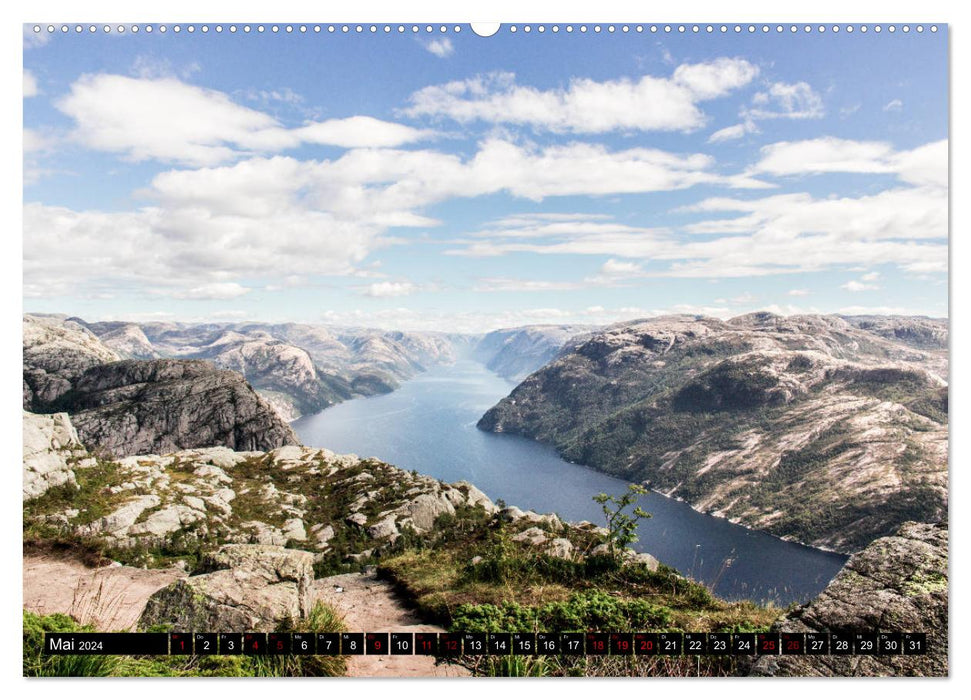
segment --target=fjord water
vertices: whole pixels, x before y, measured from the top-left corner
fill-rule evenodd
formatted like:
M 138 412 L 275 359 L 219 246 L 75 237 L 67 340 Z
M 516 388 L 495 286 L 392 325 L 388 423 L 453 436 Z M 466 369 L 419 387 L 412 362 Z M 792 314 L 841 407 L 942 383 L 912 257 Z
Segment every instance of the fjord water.
M 551 449 L 526 438 L 480 431 L 475 424 L 484 412 L 515 387 L 473 360 L 461 360 L 451 366 L 439 366 L 405 383 L 392 394 L 349 401 L 292 423 L 303 444 L 366 457 L 375 457 L 407 470 L 414 470 L 448 482 L 469 480 L 493 499 L 540 512 L 555 512 L 568 521 L 588 520 L 603 525 L 603 513 L 591 497 L 601 492 L 621 495 L 627 488 L 626 482 L 563 460 Z M 781 605 L 809 600 L 824 588 L 845 562 L 845 556 L 791 543 L 694 511 L 687 504 L 652 493 L 639 502 L 654 517 L 640 524 L 637 550 L 651 553 L 662 562 L 711 587 L 718 596 L 732 600 L 775 601 Z

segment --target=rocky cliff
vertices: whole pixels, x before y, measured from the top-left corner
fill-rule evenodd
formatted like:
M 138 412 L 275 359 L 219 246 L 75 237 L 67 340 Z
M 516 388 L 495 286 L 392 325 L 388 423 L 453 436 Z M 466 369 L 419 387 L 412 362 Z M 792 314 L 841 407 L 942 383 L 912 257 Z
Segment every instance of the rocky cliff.
M 929 524 L 905 523 L 891 536 L 878 539 L 850 559 L 844 568 L 816 600 L 789 613 L 773 625 L 772 630 L 778 632 L 841 632 L 849 634 L 857 632 L 924 632 L 927 636 L 927 653 L 923 655 L 793 656 L 761 657 L 752 670 L 752 676 L 948 676 L 948 532 L 946 523 Z
M 699 317 L 666 317 L 614 326 L 569 344 L 557 359 L 530 376 L 479 421 L 480 429 L 524 435 L 555 446 L 564 457 L 631 480 L 641 481 L 704 510 L 783 537 L 843 551 L 856 550 L 908 520 L 932 521 L 944 517 L 947 501 L 947 324 L 929 319 L 846 319 L 830 316 L 780 317 L 762 312 L 725 321 Z
M 495 330 L 485 335 L 476 345 L 473 352 L 474 356 L 491 370 L 511 381 L 519 381 L 554 358 L 568 340 L 574 337 L 593 332 L 597 327 L 581 325 L 535 325 L 517 328 Z
M 101 342 L 95 335 L 80 325 L 60 318 L 24 315 L 22 324 L 23 368 L 23 409 L 28 410 L 39 410 L 57 399 L 69 390 L 73 381 L 90 367 L 119 360 L 120 356 Z
M 257 395 L 240 374 L 215 368 L 204 361 L 168 360 L 139 361 L 127 360 L 91 367 L 75 380 L 70 391 L 59 397 L 55 407 L 70 414 L 82 441 L 116 456 L 170 452 L 180 449 L 219 446 L 242 450 L 265 450 L 298 442 L 295 434 L 267 403 Z
M 221 445 L 241 449 L 268 449 L 297 442 L 293 431 L 238 373 L 217 369 L 209 362 L 178 360 L 122 360 L 83 327 L 73 321 L 24 316 L 24 408 L 37 413 L 69 413 L 82 442 L 109 454 L 117 456 Z
M 137 359 L 165 358 L 206 359 L 218 367 L 239 372 L 289 421 L 353 397 L 386 393 L 430 366 L 455 361 L 455 344 L 463 345 L 466 339 L 442 333 L 414 333 L 361 328 L 343 328 L 303 324 L 223 323 L 219 324 L 88 322 L 74 317 L 71 322 L 90 331 L 121 357 Z

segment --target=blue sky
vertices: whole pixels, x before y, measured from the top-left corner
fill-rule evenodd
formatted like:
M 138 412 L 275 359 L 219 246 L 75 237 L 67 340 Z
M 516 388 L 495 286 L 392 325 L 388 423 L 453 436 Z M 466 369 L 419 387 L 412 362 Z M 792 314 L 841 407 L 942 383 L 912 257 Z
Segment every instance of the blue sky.
M 702 313 L 727 317 L 750 311 L 947 314 L 947 32 L 696 34 L 508 31 L 484 38 L 462 32 L 293 33 L 84 33 L 25 38 L 24 303 L 27 310 L 64 312 L 92 319 L 281 320 L 473 331 L 530 323 L 602 323 L 663 313 Z

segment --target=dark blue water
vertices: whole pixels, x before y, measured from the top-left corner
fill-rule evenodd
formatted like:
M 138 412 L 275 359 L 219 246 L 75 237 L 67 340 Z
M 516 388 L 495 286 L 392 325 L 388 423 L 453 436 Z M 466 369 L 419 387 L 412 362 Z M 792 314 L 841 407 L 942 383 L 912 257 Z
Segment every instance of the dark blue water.
M 590 499 L 600 492 L 620 494 L 626 490 L 626 482 L 562 460 L 552 449 L 523 438 L 480 431 L 474 425 L 484 412 L 512 390 L 513 385 L 472 361 L 461 361 L 450 367 L 437 367 L 384 396 L 349 401 L 292 423 L 303 444 L 380 459 L 407 470 L 413 469 L 447 482 L 469 480 L 493 499 L 540 512 L 555 512 L 567 520 L 588 520 L 603 525 L 603 511 Z M 779 602 L 807 601 L 821 591 L 844 564 L 846 557 L 791 543 L 695 511 L 686 504 L 651 493 L 639 502 L 653 517 L 641 524 L 636 549 L 647 552 L 689 576 L 710 586 L 721 598 Z

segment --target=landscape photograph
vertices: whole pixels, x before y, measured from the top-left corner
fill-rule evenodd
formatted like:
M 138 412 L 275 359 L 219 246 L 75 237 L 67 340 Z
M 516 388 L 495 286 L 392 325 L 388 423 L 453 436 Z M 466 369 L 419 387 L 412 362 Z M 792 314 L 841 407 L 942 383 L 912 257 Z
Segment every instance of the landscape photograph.
M 948 29 L 946 25 L 385 24 L 27 24 L 23 30 L 23 676 L 157 677 L 948 677 L 949 309 Z M 56 646 L 120 631 L 165 650 Z

